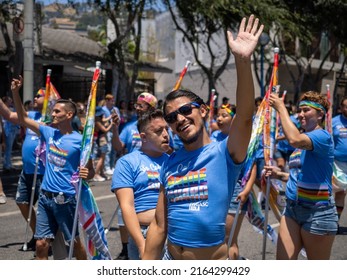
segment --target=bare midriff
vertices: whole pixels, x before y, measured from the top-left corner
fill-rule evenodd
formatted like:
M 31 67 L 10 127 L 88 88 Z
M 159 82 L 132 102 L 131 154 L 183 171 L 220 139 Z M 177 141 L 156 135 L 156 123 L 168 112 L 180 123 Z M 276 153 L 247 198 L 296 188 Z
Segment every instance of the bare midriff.
M 168 248 L 169 252 L 173 258 L 173 259 L 178 260 L 226 260 L 227 258 L 227 245 L 226 243 L 222 243 L 218 245 L 209 247 L 201 248 L 194 248 L 184 247 L 172 244 L 173 243 L 168 242 Z
M 154 218 L 155 214 L 155 209 L 151 209 L 141 212 L 137 213 L 138 221 L 139 219 L 139 224 L 143 226 L 149 226 L 151 222 Z

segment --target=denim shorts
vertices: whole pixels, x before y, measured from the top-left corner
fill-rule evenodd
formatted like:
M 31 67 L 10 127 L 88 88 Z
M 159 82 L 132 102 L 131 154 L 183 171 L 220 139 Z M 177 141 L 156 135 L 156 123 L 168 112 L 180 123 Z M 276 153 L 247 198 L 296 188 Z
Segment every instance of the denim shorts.
M 105 154 L 109 152 L 110 152 L 109 146 L 107 144 L 105 145 L 99 146 L 99 150 L 101 154 Z
M 37 217 L 35 239 L 54 239 L 59 227 L 62 232 L 64 236 L 66 243 L 71 241 L 73 225 L 76 206 L 76 200 L 75 196 L 65 196 L 65 200 L 64 204 L 57 204 L 56 197 L 49 197 L 41 191 L 39 197 L 37 212 Z M 77 221 L 76 234 L 76 238 L 78 235 L 78 223 Z
M 133 238 L 129 235 L 127 249 L 128 247 L 128 255 L 130 260 L 140 260 L 139 252 L 136 243 Z M 149 226 L 140 226 L 141 232 L 144 238 L 146 239 L 147 234 Z
M 238 196 L 242 189 L 241 190 L 241 186 L 239 182 L 236 183 L 235 188 L 231 199 L 228 211 L 228 214 L 236 214 L 236 212 L 238 205 L 239 202 L 236 200 Z M 241 209 L 241 213 L 246 213 L 248 204 L 248 200 L 242 205 Z
M 335 205 L 334 198 L 330 197 L 328 205 L 315 205 L 303 204 L 299 202 L 287 199 L 287 203 L 284 212 L 284 216 L 288 217 L 292 219 L 297 223 L 305 230 L 313 234 L 320 235 L 336 235 L 338 228 L 338 218 L 337 211 Z
M 26 174 L 22 171 L 19 178 L 18 183 L 16 195 L 15 199 L 17 204 L 29 204 L 30 202 L 31 196 L 34 177 L 34 174 Z M 34 198 L 33 205 L 35 205 L 38 199 L 39 192 L 41 185 L 43 177 L 43 175 L 37 174 L 35 188 L 35 193 Z

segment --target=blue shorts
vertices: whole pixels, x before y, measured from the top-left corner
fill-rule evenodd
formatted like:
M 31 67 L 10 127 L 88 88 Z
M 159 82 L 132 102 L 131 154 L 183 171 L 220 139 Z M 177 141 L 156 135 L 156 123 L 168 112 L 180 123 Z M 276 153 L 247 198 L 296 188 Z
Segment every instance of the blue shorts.
M 288 217 L 292 219 L 297 223 L 305 230 L 313 234 L 320 235 L 336 235 L 338 228 L 338 216 L 333 197 L 330 197 L 328 205 L 315 205 L 303 204 L 299 202 L 287 199 L 286 207 L 284 211 L 284 216 Z
M 241 190 L 241 186 L 239 182 L 237 182 L 235 186 L 235 187 L 230 203 L 228 211 L 228 214 L 236 214 L 236 212 L 238 205 L 239 202 L 236 200 L 238 196 L 242 189 Z M 248 204 L 248 200 L 242 205 L 241 209 L 241 213 L 246 213 Z
M 140 260 L 139 252 L 136 243 L 131 236 L 129 236 L 128 241 L 128 246 L 127 244 L 128 251 L 128 255 L 130 260 Z M 146 239 L 147 234 L 149 226 L 140 226 L 141 232 L 144 238 Z
M 26 174 L 22 171 L 19 178 L 18 183 L 16 195 L 15 199 L 17 204 L 29 204 L 30 202 L 31 196 L 34 177 L 34 174 Z M 39 174 L 37 174 L 35 188 L 35 192 L 34 196 L 33 205 L 35 205 L 38 199 L 39 192 L 41 185 L 43 177 L 43 175 Z
M 36 228 L 35 239 L 54 239 L 59 227 L 62 232 L 64 236 L 66 243 L 71 241 L 74 218 L 76 206 L 76 199 L 74 195 L 70 196 L 64 195 L 65 202 L 62 204 L 58 204 L 56 199 L 56 195 L 48 195 L 45 191 L 41 191 L 39 195 L 37 214 Z M 76 238 L 78 235 L 78 223 L 76 223 Z
M 109 146 L 106 144 L 107 145 L 99 146 L 99 150 L 101 154 L 105 154 L 109 152 L 110 152 Z

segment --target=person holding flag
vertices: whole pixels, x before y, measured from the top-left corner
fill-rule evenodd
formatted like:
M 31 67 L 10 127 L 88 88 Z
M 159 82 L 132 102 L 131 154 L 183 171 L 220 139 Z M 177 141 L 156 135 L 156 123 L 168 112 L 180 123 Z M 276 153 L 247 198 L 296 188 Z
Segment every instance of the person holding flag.
M 277 245 L 277 254 L 276 258 L 282 260 L 297 259 L 301 249 L 305 248 L 308 259 L 323 260 L 329 259 L 332 247 L 338 227 L 338 217 L 332 190 L 332 182 L 334 151 L 333 140 L 329 132 L 325 130 L 323 124 L 325 115 L 329 108 L 327 98 L 316 92 L 310 91 L 305 93 L 300 97 L 298 115 L 304 133 L 300 133 L 291 120 L 283 101 L 277 94 L 271 94 L 269 100 L 271 106 L 276 109 L 280 117 L 284 133 L 289 143 L 296 149 L 290 157 L 289 166 L 289 174 L 281 171 L 276 167 L 270 166 L 265 166 L 266 176 L 287 181 L 286 190 L 286 207 L 280 221 L 279 235 Z
M 228 258 L 228 249 L 225 240 L 225 224 L 230 202 L 236 183 L 245 160 L 252 129 L 253 103 L 249 101 L 254 99 L 254 88 L 251 69 L 251 57 L 264 26 L 259 26 L 259 21 L 252 14 L 248 21 L 243 17 L 235 40 L 232 33 L 228 31 L 228 41 L 230 49 L 234 56 L 238 81 L 236 95 L 237 108 L 238 112 L 235 116 L 226 139 L 220 142 L 211 142 L 205 124 L 208 113 L 207 106 L 201 98 L 191 91 L 179 89 L 168 94 L 165 100 L 163 108 L 165 119 L 174 133 L 178 134 L 184 144 L 183 148 L 171 154 L 169 158 L 162 166 L 160 176 L 161 187 L 154 219 L 149 227 L 143 259 L 160 259 L 167 236 L 167 249 L 162 259 L 175 259 L 180 260 L 191 259 L 208 260 L 217 259 L 224 260 Z
M 20 122 L 34 132 L 46 142 L 46 167 L 39 196 L 35 236 L 36 242 L 36 259 L 42 260 L 48 258 L 48 253 L 49 245 L 56 235 L 58 228 L 60 228 L 66 241 L 70 241 L 74 218 L 76 204 L 75 189 L 71 182 L 72 175 L 79 170 L 79 177 L 86 179 L 91 179 L 94 175 L 94 171 L 91 159 L 86 167 L 79 167 L 80 159 L 82 135 L 72 130 L 71 122 L 73 117 L 76 113 L 76 106 L 72 101 L 61 99 L 57 101 L 52 110 L 52 124 L 55 128 L 43 125 L 29 118 L 25 113 L 20 98 L 19 93 L 23 80 L 20 75 L 19 79 L 12 79 L 11 88 Z M 78 235 L 76 235 L 75 244 L 75 255 L 77 259 L 87 259 L 85 249 Z

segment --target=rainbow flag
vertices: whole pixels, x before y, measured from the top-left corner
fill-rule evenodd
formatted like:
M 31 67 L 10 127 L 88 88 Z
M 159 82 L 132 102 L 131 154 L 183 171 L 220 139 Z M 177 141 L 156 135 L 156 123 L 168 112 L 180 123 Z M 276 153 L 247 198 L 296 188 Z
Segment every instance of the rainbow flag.
M 188 70 L 189 67 L 191 63 L 188 59 L 188 61 L 186 63 L 185 67 L 183 69 L 180 74 L 179 78 L 176 83 L 172 91 L 178 90 L 180 87 L 183 79 L 185 75 Z
M 249 146 L 248 145 L 247 156 L 245 163 L 245 167 L 241 181 L 241 187 L 244 188 L 251 175 L 252 168 L 255 163 L 255 154 L 258 149 L 259 145 L 260 137 L 262 137 L 264 120 L 265 118 L 266 102 L 265 98 L 264 98 L 258 109 L 258 110 L 253 120 L 252 133 Z M 255 230 L 255 231 L 259 233 L 264 234 L 264 224 L 265 218 L 258 203 L 255 195 L 253 189 L 250 193 L 248 198 L 249 200 L 246 217 Z M 269 225 L 267 225 L 267 237 L 272 241 L 275 245 L 277 241 L 277 234 L 275 230 Z
M 245 164 L 245 167 L 241 181 L 241 186 L 243 189 L 249 179 L 253 166 L 255 163 L 255 154 L 258 148 L 261 137 L 265 137 L 264 134 L 268 134 L 268 138 L 264 139 L 264 156 L 267 164 L 273 157 L 273 150 L 275 141 L 276 121 L 276 112 L 271 112 L 271 108 L 268 101 L 269 97 L 274 85 L 277 85 L 278 77 L 277 78 L 278 62 L 278 55 L 275 59 L 274 67 L 270 82 L 270 86 L 264 98 L 261 103 L 253 120 L 252 131 L 251 137 L 247 152 L 247 156 Z M 253 190 L 252 191 L 249 196 L 249 201 L 246 218 L 254 227 L 257 232 L 264 234 L 265 218 L 262 212 Z M 277 232 L 269 225 L 267 225 L 266 230 L 268 239 L 269 238 L 275 245 L 277 241 Z M 269 148 L 268 151 L 265 151 L 266 144 Z M 269 147 L 273 147 L 271 153 Z M 270 124 L 270 118 L 272 123 L 272 127 Z M 270 135 L 273 139 L 271 141 Z
M 272 76 L 269 87 L 265 96 L 266 102 L 266 106 L 265 117 L 263 137 L 264 147 L 264 157 L 266 165 L 273 165 L 273 155 L 275 146 L 276 128 L 276 110 L 269 105 L 269 98 L 271 92 L 277 92 L 277 94 L 279 90 L 278 83 L 278 65 L 279 57 L 278 55 L 279 49 L 275 47 L 274 54 L 274 66 Z
M 268 100 L 271 92 L 279 94 L 278 75 L 279 49 L 275 47 L 274 52 L 274 66 L 272 76 L 270 82 L 269 88 L 267 92 L 265 97 L 266 101 L 266 108 L 263 137 L 264 141 L 264 158 L 266 165 L 270 166 L 274 165 L 274 160 L 273 156 L 275 148 L 275 144 L 277 131 L 277 125 L 278 121 L 277 114 L 276 110 L 270 106 Z M 280 220 L 281 214 L 280 210 L 277 203 L 277 195 L 279 194 L 279 190 L 273 184 L 272 180 L 270 180 L 269 189 L 270 187 L 269 204 L 275 215 L 278 220 Z M 263 190 L 266 190 L 266 179 L 262 177 L 261 184 Z
M 53 70 L 49 69 L 47 70 L 46 79 L 46 85 L 44 99 L 42 111 L 42 116 L 41 121 L 45 123 L 50 123 L 51 121 L 51 112 L 57 100 L 61 98 L 58 92 L 54 86 L 51 82 L 50 79 L 52 71 Z
M 111 260 L 112 258 L 109 251 L 105 232 L 100 213 L 97 206 L 94 196 L 87 182 L 77 177 L 79 176 L 74 176 L 72 182 L 76 189 L 76 193 L 78 193 L 78 187 L 81 188 L 80 197 L 80 202 L 78 208 L 79 221 L 85 233 L 86 237 L 85 237 L 87 245 L 87 252 L 90 258 L 94 260 Z M 86 166 L 91 154 L 93 141 L 93 137 L 95 122 L 95 113 L 96 103 L 97 85 L 100 73 L 100 62 L 98 62 L 94 72 L 90 95 L 88 100 L 87 115 L 87 120 L 84 128 L 81 149 L 80 166 Z
M 62 98 L 50 80 L 50 78 L 52 70 L 48 68 L 47 72 L 46 79 L 46 88 L 44 92 L 44 100 L 43 107 L 41 113 L 41 122 L 48 124 L 51 123 L 52 118 L 51 117 L 51 113 L 55 104 L 58 99 Z M 45 142 L 41 141 L 40 141 L 38 146 L 36 147 L 35 152 L 36 154 L 43 163 L 45 166 L 46 162 L 46 146 Z M 43 91 L 41 88 L 39 91 Z

